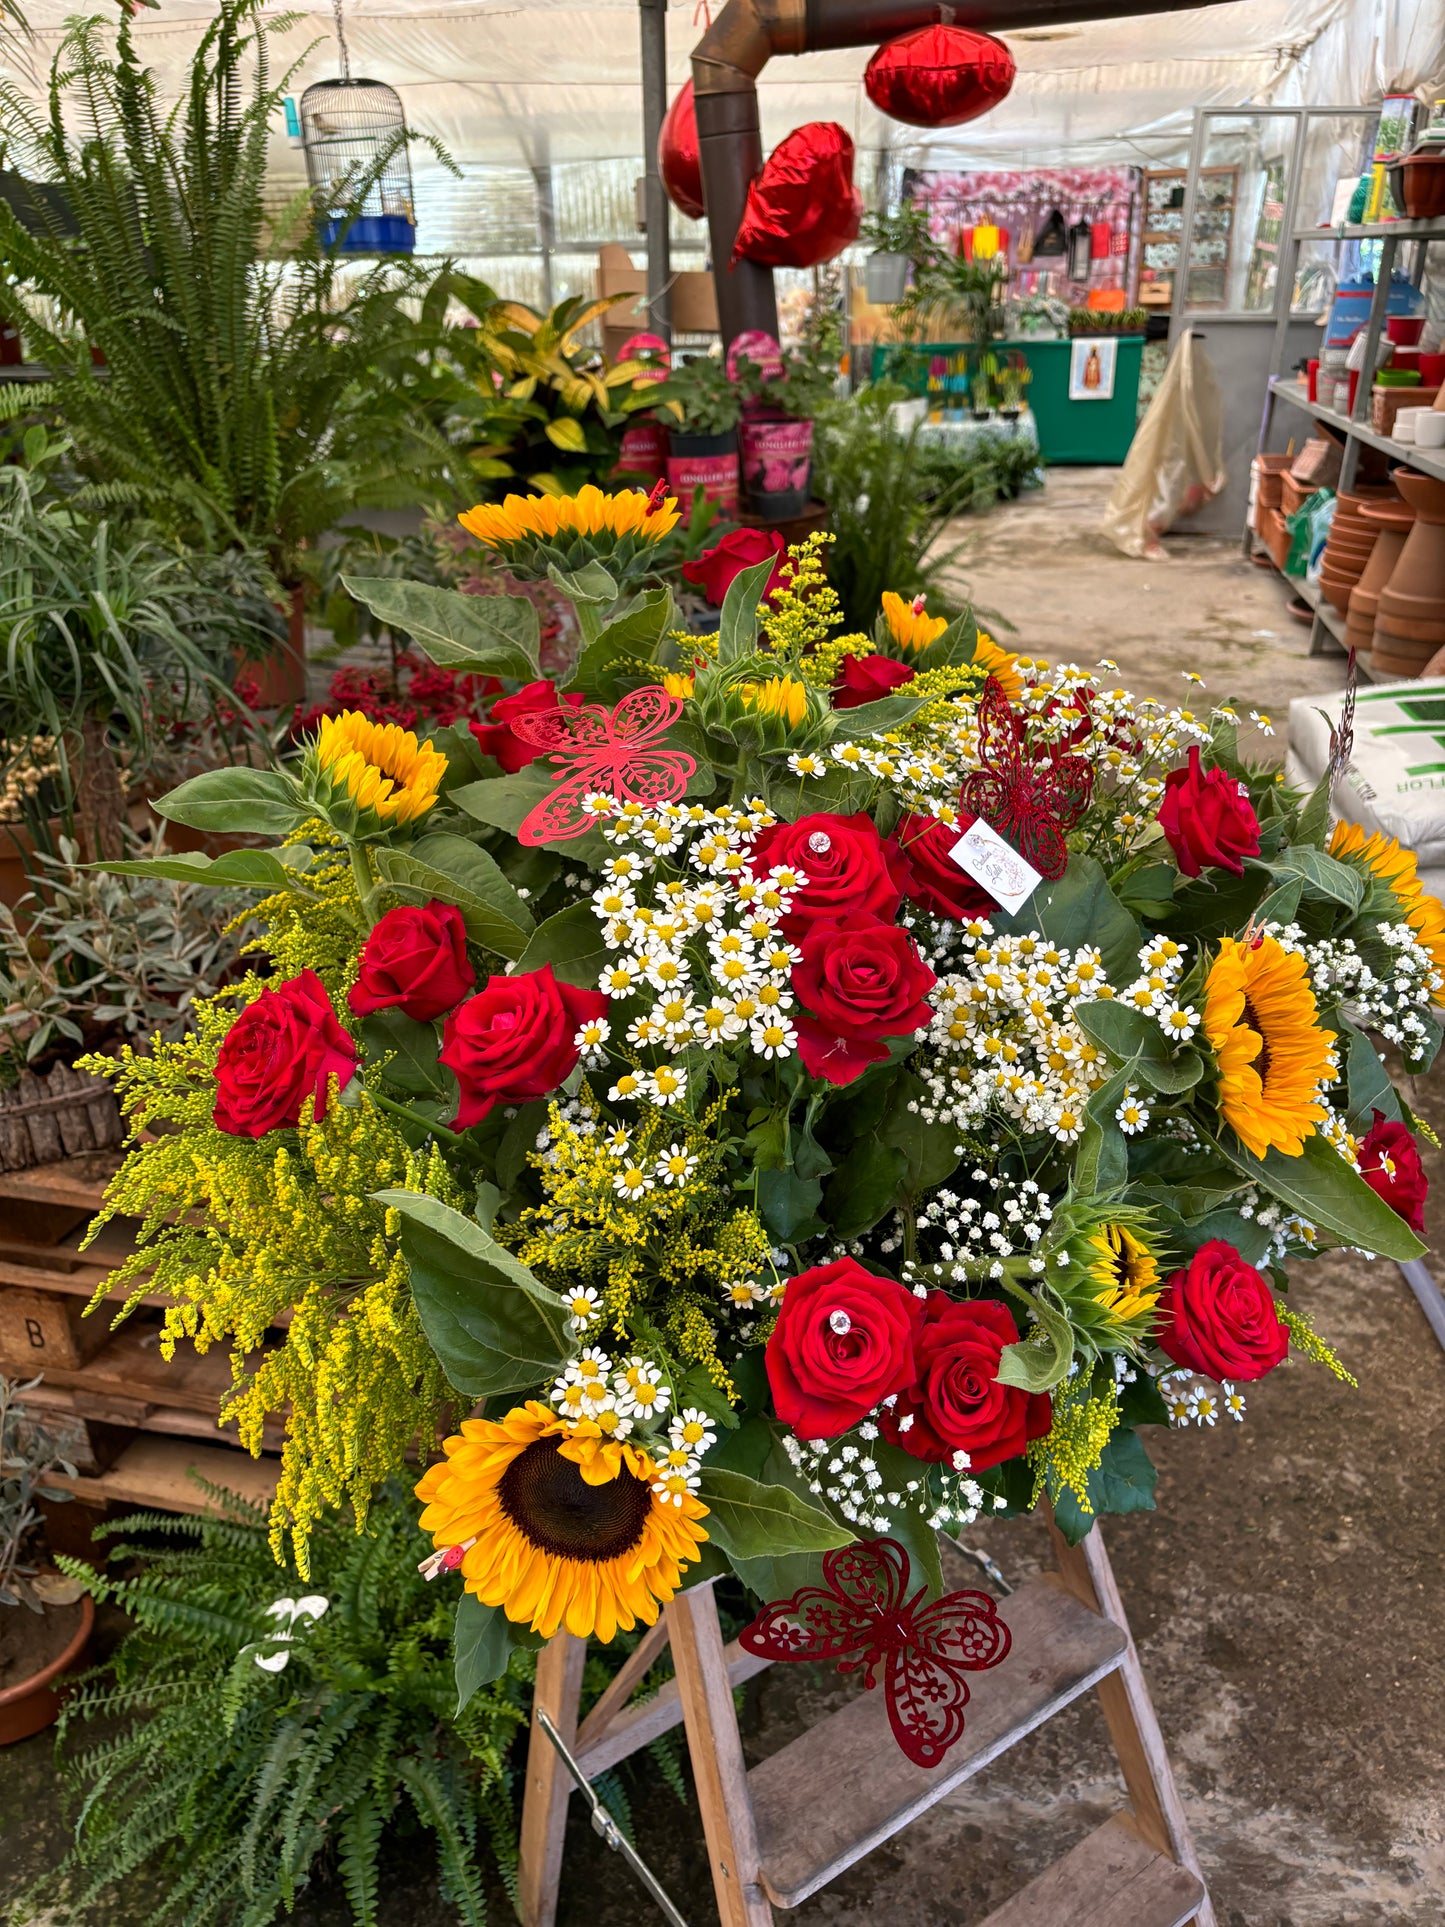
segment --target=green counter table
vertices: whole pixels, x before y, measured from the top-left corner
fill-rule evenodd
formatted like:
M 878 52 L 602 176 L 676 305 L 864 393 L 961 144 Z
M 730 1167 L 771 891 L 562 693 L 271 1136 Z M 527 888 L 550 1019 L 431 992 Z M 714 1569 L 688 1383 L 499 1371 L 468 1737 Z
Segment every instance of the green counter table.
M 1072 341 L 1027 339 L 992 343 L 995 356 L 1014 351 L 1023 353 L 1032 374 L 1025 398 L 1035 418 L 1042 456 L 1047 464 L 1119 465 L 1124 461 L 1135 433 L 1144 336 L 1100 336 L 1117 345 L 1114 391 L 1109 400 L 1069 400 L 1069 381 Z M 937 344 L 901 347 L 896 344 L 873 345 L 871 375 L 875 381 L 887 374 L 918 394 L 926 393 L 930 359 L 936 356 L 951 357 L 968 351 L 964 344 Z

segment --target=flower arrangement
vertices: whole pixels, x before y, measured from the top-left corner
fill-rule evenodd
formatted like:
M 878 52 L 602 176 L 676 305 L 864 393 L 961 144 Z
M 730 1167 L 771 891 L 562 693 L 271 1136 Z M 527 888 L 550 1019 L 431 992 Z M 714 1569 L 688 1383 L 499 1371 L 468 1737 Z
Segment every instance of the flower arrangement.
M 1100 1513 L 1153 1505 L 1147 1426 L 1244 1416 L 1244 1391 L 1295 1352 L 1348 1376 L 1297 1302 L 1300 1264 L 1335 1246 L 1404 1259 L 1420 1252 L 1419 1123 L 1381 1063 L 1385 1043 L 1419 1071 L 1437 1051 L 1445 991 L 1445 912 L 1422 892 L 1408 851 L 1329 822 L 1329 780 L 1304 800 L 1238 754 L 1239 715 L 1135 700 L 1098 670 L 1030 662 L 924 604 L 886 595 L 873 634 L 842 635 L 822 538 L 734 573 L 713 636 L 684 634 L 646 563 L 676 513 L 660 496 L 576 504 L 512 500 L 462 519 L 511 571 L 543 571 L 577 603 L 585 648 L 565 689 L 538 678 L 534 603 L 411 588 L 415 644 L 454 671 L 503 680 L 492 721 L 434 742 L 354 716 L 327 719 L 292 773 L 231 768 L 192 779 L 159 806 L 183 824 L 273 833 L 276 850 L 164 859 L 162 872 L 251 887 L 266 970 L 200 1004 L 190 1036 L 109 1065 L 137 1136 L 106 1205 L 145 1223 L 121 1281 L 170 1298 L 165 1343 L 230 1344 L 243 1437 L 284 1406 L 288 1435 L 272 1531 L 302 1559 L 314 1522 L 344 1502 L 358 1519 L 410 1447 L 446 1442 L 416 1487 L 433 1573 L 460 1572 L 459 1634 L 504 1665 L 509 1642 L 648 1624 L 679 1587 L 730 1569 L 764 1602 L 816 1578 L 825 1555 L 884 1534 L 930 1596 L 942 1589 L 935 1533 L 1047 1501 L 1072 1539 Z M 367 604 L 398 586 L 347 583 Z

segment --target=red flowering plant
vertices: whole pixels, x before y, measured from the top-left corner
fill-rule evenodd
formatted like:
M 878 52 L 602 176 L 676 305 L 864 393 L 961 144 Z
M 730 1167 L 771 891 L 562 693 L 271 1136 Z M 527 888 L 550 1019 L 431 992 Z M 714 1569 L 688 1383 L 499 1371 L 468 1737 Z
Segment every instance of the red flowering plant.
M 198 830 L 272 833 L 276 848 L 167 859 L 167 873 L 254 887 L 269 969 L 200 1008 L 195 1036 L 114 1068 L 139 1132 L 110 1200 L 147 1224 L 130 1278 L 173 1300 L 168 1337 L 229 1338 L 243 1359 L 282 1321 L 280 1348 L 239 1366 L 233 1409 L 252 1443 L 269 1413 L 287 1418 L 277 1531 L 344 1499 L 358 1512 L 414 1444 L 426 1455 L 421 1520 L 471 1643 L 650 1624 L 706 1548 L 755 1590 L 879 1534 L 905 1548 L 914 1590 L 941 1591 L 936 1532 L 1048 1501 L 1074 1540 L 1103 1512 L 1153 1504 L 1146 1427 L 1234 1416 L 1292 1350 L 1344 1372 L 1296 1302 L 1301 1267 L 1329 1247 L 1413 1257 L 1425 1198 L 1412 1118 L 1378 1047 L 1429 1063 L 1445 998 L 1445 913 L 1422 893 L 1408 852 L 1328 825 L 1328 786 L 1304 802 L 1242 759 L 1227 704 L 1206 719 L 999 650 L 973 624 L 890 603 L 874 637 L 842 636 L 816 539 L 776 586 L 771 548 L 727 583 L 715 636 L 681 634 L 669 590 L 645 569 L 675 510 L 663 495 L 509 502 L 468 517 L 498 566 L 546 573 L 576 604 L 584 649 L 564 682 L 540 674 L 536 604 L 392 581 L 353 584 L 447 674 L 503 681 L 486 715 L 431 729 L 358 713 L 323 718 L 291 769 L 213 772 L 160 805 Z

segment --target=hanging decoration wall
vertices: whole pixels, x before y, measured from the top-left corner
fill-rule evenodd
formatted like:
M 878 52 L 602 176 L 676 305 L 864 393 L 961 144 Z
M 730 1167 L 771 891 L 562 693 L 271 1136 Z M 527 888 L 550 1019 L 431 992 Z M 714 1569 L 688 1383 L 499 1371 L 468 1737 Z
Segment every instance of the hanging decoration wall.
M 701 172 L 699 143 L 694 106 L 693 85 L 690 79 L 682 87 L 672 102 L 663 121 L 658 143 L 658 165 L 665 190 L 674 206 L 691 219 L 703 219 L 705 212 Z
M 859 235 L 863 210 L 862 198 L 853 185 L 854 142 L 838 123 L 820 121 L 795 129 L 774 150 L 750 188 L 732 259 L 746 259 L 768 267 L 808 268 L 832 259 Z
M 962 27 L 935 24 L 887 42 L 872 56 L 863 79 L 869 99 L 882 112 L 909 125 L 934 128 L 961 125 L 991 110 L 1008 95 L 1015 77 L 1015 62 L 1007 47 L 992 36 Z

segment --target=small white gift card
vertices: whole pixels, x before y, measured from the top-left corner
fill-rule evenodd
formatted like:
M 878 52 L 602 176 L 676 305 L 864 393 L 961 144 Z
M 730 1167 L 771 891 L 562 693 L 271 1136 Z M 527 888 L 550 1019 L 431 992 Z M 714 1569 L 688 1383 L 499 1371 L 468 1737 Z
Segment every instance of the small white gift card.
M 1043 880 L 1042 875 L 980 817 L 950 849 L 951 859 L 996 899 L 1003 908 L 1012 913 L 1020 910 Z

